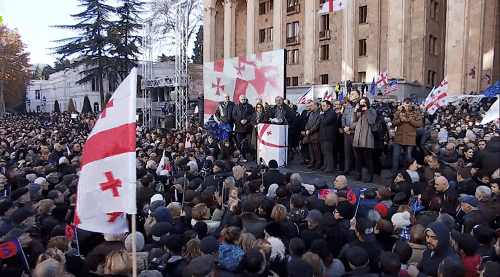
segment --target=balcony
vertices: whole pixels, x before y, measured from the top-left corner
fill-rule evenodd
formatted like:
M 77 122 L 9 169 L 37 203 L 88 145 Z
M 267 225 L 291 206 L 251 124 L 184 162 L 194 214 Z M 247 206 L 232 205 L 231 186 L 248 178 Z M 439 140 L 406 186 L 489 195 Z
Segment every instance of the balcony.
M 319 38 L 320 42 L 322 40 L 329 40 L 331 38 L 330 34 L 330 30 L 324 30 L 319 32 Z
M 296 4 L 298 5 L 295 5 L 287 7 L 287 15 L 290 15 L 295 14 L 300 12 L 300 4 Z
M 296 36 L 292 37 L 287 37 L 286 40 L 286 46 L 290 46 L 297 45 L 300 43 L 299 36 Z

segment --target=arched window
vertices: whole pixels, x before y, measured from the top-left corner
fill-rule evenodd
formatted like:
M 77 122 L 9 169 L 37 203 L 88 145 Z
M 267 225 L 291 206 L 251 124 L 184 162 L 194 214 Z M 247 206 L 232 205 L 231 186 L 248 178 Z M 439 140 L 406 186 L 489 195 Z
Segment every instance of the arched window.
M 95 102 L 94 103 L 93 105 L 94 113 L 98 113 L 100 111 L 99 108 L 99 103 Z
M 40 106 L 37 106 L 36 110 L 37 108 L 37 112 L 41 112 L 41 110 Z

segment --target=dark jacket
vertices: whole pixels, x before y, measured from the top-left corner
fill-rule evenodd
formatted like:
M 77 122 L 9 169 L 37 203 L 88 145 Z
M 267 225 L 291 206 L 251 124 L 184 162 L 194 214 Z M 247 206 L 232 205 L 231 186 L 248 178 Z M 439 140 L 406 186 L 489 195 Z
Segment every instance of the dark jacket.
M 479 225 L 487 225 L 487 223 L 485 217 L 480 210 L 474 210 L 464 215 L 461 222 L 464 227 L 463 226 L 464 233 L 470 233 L 474 227 L 474 226 Z M 460 229 L 456 231 L 461 231 L 461 229 Z
M 491 225 L 493 224 L 495 218 L 500 212 L 500 204 L 497 197 L 489 197 L 491 198 L 486 198 L 479 201 L 479 206 L 478 204 L 479 209 L 483 215 L 485 220 Z
M 234 132 L 239 133 L 251 133 L 252 129 L 252 127 L 250 123 L 252 116 L 254 113 L 254 109 L 250 104 L 246 103 L 239 103 L 233 107 L 232 113 L 232 117 L 235 125 Z M 246 123 L 244 124 L 241 123 L 241 119 L 242 120 L 246 119 Z
M 435 234 L 438 239 L 438 244 L 435 250 L 426 249 L 423 254 L 422 261 L 419 269 L 422 274 L 419 274 L 419 276 L 423 276 L 427 275 L 432 276 L 437 276 L 437 271 L 440 263 L 447 257 L 453 258 L 456 262 L 461 263 L 461 260 L 458 255 L 454 252 L 449 243 L 450 239 L 450 233 L 447 227 L 443 223 L 439 222 L 433 222 L 428 226 Z
M 308 118 L 305 128 L 306 131 L 309 131 L 309 135 L 310 141 L 315 142 L 319 142 L 319 138 L 320 118 L 320 112 L 321 112 L 320 108 L 319 108 L 314 111 L 311 112 Z
M 243 212 L 239 217 L 241 218 L 243 226 L 245 229 L 247 233 L 249 233 L 253 234 L 256 238 L 263 238 L 264 236 L 264 230 L 267 224 L 267 221 L 263 218 L 260 217 L 253 213 L 247 212 Z
M 284 185 L 285 179 L 286 181 L 285 175 L 279 172 L 279 170 L 269 170 L 268 172 L 264 173 L 263 178 L 263 185 L 265 186 L 266 190 L 266 192 L 270 185 L 275 183 L 279 185 L 280 186 Z
M 361 199 L 359 203 L 358 211 L 356 215 L 356 218 L 366 217 L 367 216 L 369 211 L 374 209 L 375 205 L 376 205 L 381 202 L 380 201 L 379 199 Z
M 320 141 L 327 141 L 333 143 L 337 142 L 336 141 L 336 131 L 338 131 L 337 120 L 337 116 L 335 112 L 331 107 L 327 112 L 321 115 L 320 116 Z
M 229 124 L 232 128 L 233 120 L 232 115 L 233 109 L 235 105 L 234 103 L 230 101 L 226 103 L 222 100 L 217 106 L 215 113 L 215 115 L 218 121 L 224 123 Z
M 288 106 L 283 104 L 282 107 L 282 112 L 284 119 L 283 123 L 281 124 L 286 124 L 290 126 L 295 125 L 296 123 L 296 118 L 295 111 L 291 108 Z M 269 118 L 278 118 L 279 114 L 279 108 L 276 104 L 275 106 L 271 107 L 268 113 Z
M 486 145 L 485 149 L 479 151 L 477 155 L 476 160 L 474 167 L 481 169 L 486 171 L 488 175 L 491 175 L 496 169 L 500 168 L 500 137 L 492 137 L 490 141 Z

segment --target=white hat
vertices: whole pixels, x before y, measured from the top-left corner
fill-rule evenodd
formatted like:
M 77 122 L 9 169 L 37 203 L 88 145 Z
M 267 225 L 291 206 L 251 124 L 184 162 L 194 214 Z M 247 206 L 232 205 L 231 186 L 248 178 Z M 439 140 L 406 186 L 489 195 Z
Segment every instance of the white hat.
M 152 203 L 159 200 L 164 200 L 163 196 L 160 194 L 157 194 L 153 195 L 150 199 L 150 203 Z
M 67 158 L 65 157 L 61 157 L 59 160 L 59 164 L 69 164 L 69 162 Z
M 398 213 L 394 214 L 391 219 L 392 222 L 395 228 L 402 227 L 406 227 L 410 225 L 411 223 L 410 218 L 411 216 L 409 212 L 405 211 L 406 212 Z
M 45 178 L 43 177 L 39 177 L 35 179 L 34 183 L 41 185 L 47 182 Z

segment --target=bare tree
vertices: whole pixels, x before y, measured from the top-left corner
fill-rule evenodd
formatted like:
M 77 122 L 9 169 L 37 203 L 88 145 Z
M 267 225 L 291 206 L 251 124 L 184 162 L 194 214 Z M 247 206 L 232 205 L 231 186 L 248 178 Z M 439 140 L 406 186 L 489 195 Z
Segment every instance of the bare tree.
M 179 3 L 185 2 L 187 15 L 187 31 L 188 41 L 190 41 L 196 33 L 203 20 L 203 0 L 154 0 L 150 3 L 153 16 L 151 16 L 156 35 L 161 41 L 170 41 L 169 45 L 173 45 L 175 40 L 173 39 L 174 37 L 175 26 L 177 18 L 176 11 L 176 5 Z

